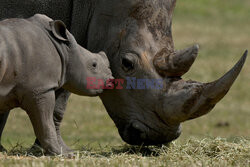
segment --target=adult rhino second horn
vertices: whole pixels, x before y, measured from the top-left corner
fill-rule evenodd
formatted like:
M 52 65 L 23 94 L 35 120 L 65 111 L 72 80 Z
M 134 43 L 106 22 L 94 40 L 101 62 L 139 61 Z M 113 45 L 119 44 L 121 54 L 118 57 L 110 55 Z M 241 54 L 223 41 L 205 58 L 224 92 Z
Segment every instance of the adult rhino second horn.
M 193 119 L 201 116 L 204 115 L 210 111 L 215 105 L 218 102 L 225 96 L 231 87 L 238 76 L 244 64 L 247 57 L 248 51 L 246 50 L 244 54 L 241 58 L 230 71 L 229 71 L 223 76 L 219 79 L 213 82 L 204 84 L 205 85 L 202 93 L 199 99 L 193 108 L 190 112 L 188 119 Z
M 164 76 L 181 76 L 185 74 L 190 68 L 194 62 L 198 54 L 199 47 L 197 44 L 193 46 L 182 50 L 176 51 L 176 52 L 171 54 L 166 48 L 163 49 L 155 56 L 154 61 L 154 65 L 159 73 L 160 74 Z

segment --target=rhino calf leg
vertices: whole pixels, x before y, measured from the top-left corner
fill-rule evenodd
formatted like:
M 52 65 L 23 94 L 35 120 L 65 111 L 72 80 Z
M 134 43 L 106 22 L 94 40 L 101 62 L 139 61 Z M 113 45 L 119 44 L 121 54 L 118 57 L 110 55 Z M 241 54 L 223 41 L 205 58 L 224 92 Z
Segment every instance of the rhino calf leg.
M 2 114 L 0 114 L 0 152 L 6 152 L 7 150 L 3 147 L 1 143 L 1 139 L 3 131 L 4 128 L 9 114 L 9 110 L 8 112 L 6 112 Z
M 35 95 L 35 97 L 25 97 L 22 106 L 26 111 L 29 116 L 30 119 L 36 136 L 40 142 L 42 147 L 45 151 L 46 156 L 47 155 L 54 155 L 63 154 L 62 150 L 57 140 L 57 135 L 54 122 L 53 119 L 53 113 L 55 105 L 55 95 L 54 91 L 50 91 L 39 95 Z
M 64 152 L 72 152 L 72 150 L 66 145 L 61 136 L 60 129 L 60 125 L 63 119 L 64 113 L 65 113 L 68 99 L 71 93 L 69 91 L 62 89 L 58 89 L 60 90 L 56 91 L 56 103 L 54 111 L 53 118 L 56 130 L 58 143 L 59 143 L 62 148 Z
M 63 121 L 64 112 L 65 114 L 68 99 L 71 93 L 70 92 L 66 90 L 61 88 L 62 89 L 57 90 L 56 93 L 56 98 L 55 107 L 53 115 L 53 118 L 56 130 L 57 135 L 57 139 L 59 144 L 62 149 L 63 152 L 65 153 L 72 152 L 72 150 L 66 145 L 61 136 L 60 131 L 60 126 L 62 119 Z M 38 139 L 36 139 L 34 145 L 31 147 L 36 147 L 36 145 L 41 146 L 41 144 Z

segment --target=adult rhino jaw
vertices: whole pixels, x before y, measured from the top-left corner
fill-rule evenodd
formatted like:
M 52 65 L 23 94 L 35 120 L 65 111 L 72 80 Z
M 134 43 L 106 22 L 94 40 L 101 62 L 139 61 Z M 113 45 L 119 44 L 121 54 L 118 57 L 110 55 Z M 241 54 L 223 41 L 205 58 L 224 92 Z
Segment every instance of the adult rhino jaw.
M 246 50 L 244 54 L 241 58 L 235 65 L 232 69 L 219 79 L 213 82 L 207 83 L 201 83 L 194 81 L 184 81 L 181 79 L 172 82 L 165 96 L 165 99 L 162 99 L 164 104 L 162 105 L 164 111 L 161 112 L 160 115 L 165 118 L 166 122 L 169 122 L 173 124 L 178 124 L 187 120 L 196 118 L 206 114 L 214 108 L 214 107 L 227 93 L 238 76 L 245 62 L 248 52 Z
M 170 49 L 165 48 L 163 49 L 158 53 L 156 55 L 154 58 L 153 62 L 156 69 L 159 73 L 160 74 L 164 76 L 181 76 L 185 74 L 190 68 L 194 62 L 198 54 L 199 47 L 197 44 L 193 46 L 188 48 L 171 53 Z

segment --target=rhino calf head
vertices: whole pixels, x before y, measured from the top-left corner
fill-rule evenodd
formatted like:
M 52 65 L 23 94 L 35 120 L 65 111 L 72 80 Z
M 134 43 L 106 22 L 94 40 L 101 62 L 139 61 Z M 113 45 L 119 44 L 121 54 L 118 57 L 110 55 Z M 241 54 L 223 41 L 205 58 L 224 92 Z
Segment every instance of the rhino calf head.
M 73 35 L 67 30 L 66 26 L 63 21 L 57 20 L 53 20 L 45 15 L 37 14 L 27 19 L 39 26 L 49 38 L 53 44 L 57 51 L 61 59 L 63 68 L 62 69 L 62 78 L 61 85 L 64 89 L 68 90 L 73 93 L 80 95 L 87 96 L 95 96 L 103 92 L 103 87 L 93 88 L 88 88 L 87 86 L 88 82 L 87 82 L 90 77 L 96 80 L 101 80 L 104 82 L 108 80 L 113 78 L 111 73 L 110 66 L 108 59 L 105 53 L 102 50 L 98 53 L 93 53 L 84 48 L 78 44 Z
M 92 78 L 96 81 L 100 80 L 104 82 L 113 78 L 111 73 L 110 66 L 108 59 L 105 53 L 101 51 L 101 52 L 97 53 L 93 53 L 82 47 L 78 44 L 73 36 L 66 28 L 65 24 L 60 20 L 50 22 L 52 32 L 56 38 L 64 43 L 68 46 L 66 48 L 68 57 L 66 71 L 65 85 L 63 87 L 71 92 L 79 95 L 90 96 L 95 96 L 103 92 L 104 87 L 88 87 L 88 79 Z M 58 47 L 59 52 L 63 52 L 61 48 Z M 54 44 L 57 45 L 59 44 Z

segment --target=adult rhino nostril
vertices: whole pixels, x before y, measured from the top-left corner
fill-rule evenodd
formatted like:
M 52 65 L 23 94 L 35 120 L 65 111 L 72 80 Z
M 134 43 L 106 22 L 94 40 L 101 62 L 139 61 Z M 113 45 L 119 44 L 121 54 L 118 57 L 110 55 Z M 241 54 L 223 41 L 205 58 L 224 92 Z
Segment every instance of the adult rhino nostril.
M 145 125 L 142 123 L 138 121 L 134 121 L 124 127 L 119 129 L 119 132 L 123 140 L 129 144 L 134 145 L 144 145 L 148 143 L 148 138 L 147 129 L 145 129 Z
M 140 136 L 142 140 L 146 140 L 147 138 L 147 136 L 145 132 L 142 132 L 140 135 Z
M 143 124 L 139 122 L 133 122 L 132 125 L 132 127 L 138 131 L 143 132 L 144 132 L 145 128 Z
M 133 124 L 132 122 L 132 127 L 136 130 L 139 137 L 143 140 L 144 140 L 148 137 L 147 136 L 145 132 L 145 130 L 141 123 L 134 122 Z

